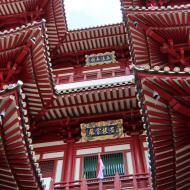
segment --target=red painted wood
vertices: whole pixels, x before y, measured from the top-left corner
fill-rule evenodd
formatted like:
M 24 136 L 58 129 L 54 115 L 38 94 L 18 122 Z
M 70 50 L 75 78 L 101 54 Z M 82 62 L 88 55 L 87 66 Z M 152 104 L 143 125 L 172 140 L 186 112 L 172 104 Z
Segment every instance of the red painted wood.
M 105 179 L 104 179 L 100 181 L 100 180 L 96 178 L 92 179 L 88 179 L 86 180 L 86 184 L 88 184 L 88 188 L 86 189 L 95 189 L 99 190 L 110 189 L 118 190 L 125 189 L 146 190 L 150 190 L 149 177 L 149 175 L 145 174 L 141 174 L 139 175 L 128 175 L 120 176 L 120 180 L 119 178 L 116 180 L 119 180 L 121 184 L 119 186 L 119 182 L 116 187 L 115 184 L 115 178 L 114 176 L 110 177 L 105 177 Z M 82 189 L 81 185 L 82 185 L 83 182 L 81 181 L 72 181 L 69 183 L 62 182 L 58 183 L 55 183 L 54 185 L 54 189 L 57 190 L 61 190 L 67 187 L 69 187 L 69 190 L 74 189 Z M 137 184 L 143 184 L 143 183 L 147 185 L 143 187 L 142 186 Z
M 101 179 L 99 182 L 99 189 L 97 190 L 103 190 L 103 184 Z
M 132 156 L 135 168 L 134 169 L 135 173 L 138 174 L 145 173 L 146 169 L 145 171 L 144 159 L 143 161 L 144 150 L 142 150 L 141 142 L 139 138 L 139 135 L 137 134 L 131 134 L 131 141 L 132 145 L 131 143 Z
M 148 82 L 150 81 L 145 81 L 144 84 L 151 88 L 156 90 L 161 95 L 161 99 L 162 98 L 167 101 L 170 101 L 168 102 L 169 104 L 172 108 L 173 109 L 178 112 L 188 117 L 190 112 L 190 109 L 186 106 L 184 105 L 174 98 L 169 94 L 160 88 L 156 85 L 152 83 Z
M 99 121 L 97 120 L 112 118 L 112 119 L 121 118 L 122 116 L 127 117 L 131 117 L 131 112 L 134 116 L 137 115 L 138 117 L 139 113 L 139 110 L 129 110 L 131 111 L 115 112 L 111 112 L 104 114 L 96 115 L 80 116 L 82 117 L 72 118 L 60 119 L 48 121 L 42 121 L 38 123 L 39 128 L 43 127 L 44 128 L 50 126 L 60 126 L 67 123 L 71 125 L 77 125 L 77 123 L 88 122 Z
M 81 185 L 80 190 L 88 190 L 86 178 L 82 178 L 81 183 Z
M 117 172 L 114 179 L 114 189 L 121 190 L 121 183 L 119 173 Z
M 72 171 L 74 170 L 73 166 L 74 152 L 74 141 L 71 140 L 71 141 L 67 143 L 67 149 L 64 156 L 65 156 L 65 159 L 66 163 L 64 165 L 63 176 L 63 180 L 67 182 L 69 182 L 72 178 Z

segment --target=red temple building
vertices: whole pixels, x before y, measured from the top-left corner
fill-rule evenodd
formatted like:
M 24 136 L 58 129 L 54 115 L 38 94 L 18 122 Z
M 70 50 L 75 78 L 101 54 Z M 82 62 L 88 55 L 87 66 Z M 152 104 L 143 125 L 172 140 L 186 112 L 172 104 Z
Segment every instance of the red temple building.
M 74 30 L 68 30 L 63 0 L 58 0 L 0 0 L 0 190 L 112 190 L 152 190 L 190 190 L 190 68 L 190 5 L 188 0 L 121 0 L 121 8 L 124 22 L 113 24 Z M 105 167 L 103 180 L 97 178 L 97 165 L 99 152 Z

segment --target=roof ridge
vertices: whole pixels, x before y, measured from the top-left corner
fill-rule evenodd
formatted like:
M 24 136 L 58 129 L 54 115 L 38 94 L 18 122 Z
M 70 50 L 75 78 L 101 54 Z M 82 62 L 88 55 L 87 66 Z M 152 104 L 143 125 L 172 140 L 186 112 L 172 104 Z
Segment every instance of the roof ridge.
M 117 26 L 121 25 L 125 26 L 125 23 L 123 22 L 119 22 L 117 23 L 108 24 L 102 25 L 92 26 L 88 27 L 80 28 L 69 30 L 67 31 L 70 32 L 78 32 L 82 31 L 87 30 L 99 29 L 107 27 Z

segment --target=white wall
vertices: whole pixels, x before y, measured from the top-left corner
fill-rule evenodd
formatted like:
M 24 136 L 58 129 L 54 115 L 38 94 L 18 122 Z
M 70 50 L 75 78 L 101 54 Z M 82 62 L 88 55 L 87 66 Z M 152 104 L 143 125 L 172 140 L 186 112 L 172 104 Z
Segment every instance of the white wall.
M 55 158 L 59 158 L 64 156 L 64 152 L 50 152 L 52 153 L 47 153 L 43 154 L 42 159 L 46 159 Z
M 122 150 L 129 150 L 130 148 L 130 144 L 121 144 L 123 145 L 118 145 L 106 146 L 105 148 L 105 152 L 121 151 Z
M 56 171 L 55 178 L 55 182 L 60 182 L 61 180 L 63 168 L 63 160 L 58 160 L 57 162 Z
M 96 147 L 98 148 L 91 148 L 81 149 L 77 150 L 76 155 L 81 155 L 90 154 L 99 153 L 100 152 L 101 153 L 102 152 L 102 148 L 100 147 Z
M 79 180 L 80 174 L 80 166 L 81 168 L 80 163 L 81 158 L 76 158 L 75 163 L 75 173 L 74 180 Z
M 126 155 L 127 159 L 128 171 L 129 174 L 133 174 L 134 173 L 133 166 L 132 157 L 131 152 L 127 152 Z

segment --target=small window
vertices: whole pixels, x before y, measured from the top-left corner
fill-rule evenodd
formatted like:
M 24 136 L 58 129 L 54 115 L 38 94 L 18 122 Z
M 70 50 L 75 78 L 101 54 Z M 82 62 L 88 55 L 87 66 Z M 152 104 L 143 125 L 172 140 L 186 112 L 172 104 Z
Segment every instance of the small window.
M 124 175 L 124 166 L 123 157 L 123 153 L 112 153 L 114 154 L 109 154 L 101 155 L 101 157 L 105 167 L 104 172 L 104 176 L 114 176 L 116 173 L 117 171 L 120 175 Z M 83 164 L 83 177 L 84 175 L 87 179 L 92 178 L 96 178 L 96 171 L 97 167 L 98 155 L 94 155 L 96 156 L 90 156 L 84 157 Z

